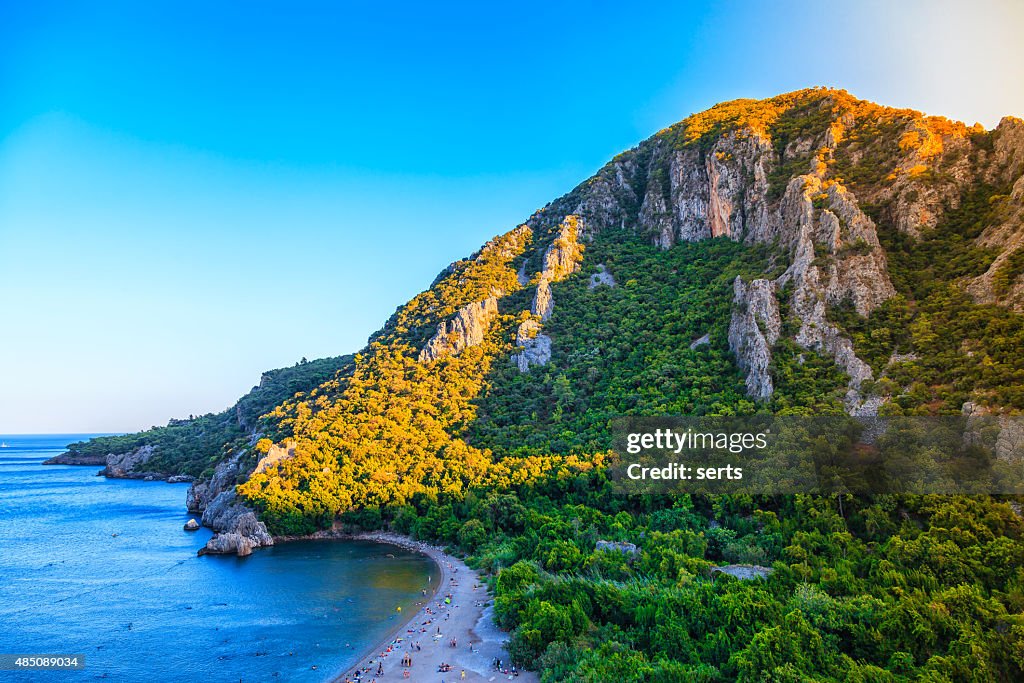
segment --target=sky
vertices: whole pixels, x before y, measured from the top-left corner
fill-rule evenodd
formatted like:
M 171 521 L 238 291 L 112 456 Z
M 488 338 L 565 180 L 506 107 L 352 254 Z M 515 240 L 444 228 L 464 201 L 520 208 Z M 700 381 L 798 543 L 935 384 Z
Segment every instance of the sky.
M 725 99 L 769 96 L 817 84 L 845 88 L 859 97 L 993 127 L 1004 114 L 1024 116 L 1024 4 L 1015 0 L 955 2 L 631 2 L 407 3 L 353 2 L 50 2 L 0 4 L 0 434 L 133 431 L 178 417 L 226 409 L 268 369 L 358 350 L 395 308 L 428 286 L 438 272 L 584 180 L 611 157 L 670 124 Z

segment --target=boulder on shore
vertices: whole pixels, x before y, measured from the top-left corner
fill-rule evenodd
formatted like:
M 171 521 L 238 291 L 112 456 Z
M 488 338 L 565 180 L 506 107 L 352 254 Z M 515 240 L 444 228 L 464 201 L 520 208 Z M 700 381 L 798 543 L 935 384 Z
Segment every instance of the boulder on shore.
M 200 528 L 200 524 L 194 519 L 190 519 L 184 526 L 184 530 L 189 531 L 195 531 Z
M 228 532 L 220 533 L 211 538 L 204 547 L 199 550 L 197 554 L 200 556 L 207 554 L 234 554 L 243 557 L 251 554 L 254 547 L 256 547 L 253 541 L 250 537 L 238 533 Z

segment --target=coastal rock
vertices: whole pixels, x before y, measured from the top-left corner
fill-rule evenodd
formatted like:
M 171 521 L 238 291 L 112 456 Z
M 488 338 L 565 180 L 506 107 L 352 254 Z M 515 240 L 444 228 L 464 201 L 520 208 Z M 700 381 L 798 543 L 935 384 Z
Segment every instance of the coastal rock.
M 513 355 L 512 360 L 523 374 L 527 372 L 531 365 L 545 366 L 551 359 L 551 338 L 541 332 L 542 327 L 535 319 L 530 319 L 523 322 L 518 329 L 516 339 L 516 345 L 522 347 L 522 351 Z
M 216 532 L 215 536 L 210 539 L 199 554 L 224 554 L 235 553 L 241 556 L 250 554 L 254 548 L 274 545 L 274 541 L 263 522 L 259 520 L 254 511 L 240 501 L 233 489 L 221 493 L 207 506 L 202 516 L 202 524 Z
M 167 478 L 163 474 L 145 471 L 139 469 L 154 455 L 155 449 L 150 445 L 144 445 L 124 453 L 116 454 L 108 454 L 106 458 L 106 466 L 102 472 L 104 476 L 111 478 L 129 478 L 146 479 Z
M 734 294 L 732 314 L 728 336 L 730 349 L 735 353 L 738 365 L 747 373 L 746 382 L 748 395 L 759 400 L 765 400 L 771 397 L 774 389 L 773 382 L 768 370 L 771 359 L 771 349 L 778 340 L 781 330 L 781 321 L 774 282 L 762 279 L 754 280 L 748 286 L 738 276 L 734 282 Z
M 207 554 L 235 554 L 240 557 L 247 556 L 251 554 L 255 546 L 252 540 L 248 537 L 241 534 L 228 532 L 215 535 L 207 543 L 197 554 L 201 556 Z
M 194 519 L 189 519 L 184 526 L 184 530 L 189 531 L 195 531 L 200 528 L 200 524 Z
M 440 323 L 435 335 L 429 340 L 419 356 L 420 362 L 430 362 L 448 355 L 456 355 L 466 348 L 480 344 L 483 340 L 491 322 L 498 313 L 497 298 L 493 296 L 479 302 L 475 302 L 462 306 L 452 320 Z
M 240 476 L 244 474 L 241 462 L 246 450 L 241 450 L 218 464 L 215 468 L 214 473 L 210 480 L 200 480 L 193 482 L 186 496 L 186 507 L 189 512 L 197 514 L 202 514 L 211 502 L 224 492 L 233 490 Z
M 70 453 L 63 453 L 46 460 L 41 464 L 46 465 L 82 465 L 89 466 L 106 465 L 106 455 L 81 455 Z

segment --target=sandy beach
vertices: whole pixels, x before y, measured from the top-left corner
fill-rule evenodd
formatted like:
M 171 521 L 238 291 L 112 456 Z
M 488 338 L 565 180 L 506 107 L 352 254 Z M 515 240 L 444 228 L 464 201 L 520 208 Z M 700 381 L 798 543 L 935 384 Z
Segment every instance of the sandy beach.
M 356 535 L 351 538 L 391 544 L 428 555 L 442 571 L 436 591 L 414 615 L 363 656 L 357 667 L 341 672 L 333 683 L 411 681 L 417 683 L 447 683 L 515 680 L 525 683 L 537 683 L 537 675 L 522 670 L 513 676 L 503 644 L 509 637 L 495 626 L 492 619 L 493 607 L 485 585 L 479 581 L 478 575 L 460 560 L 447 554 L 439 547 L 415 541 L 400 535 L 380 532 Z M 501 659 L 501 672 L 494 667 L 495 659 Z M 440 670 L 442 664 L 450 665 L 447 671 Z

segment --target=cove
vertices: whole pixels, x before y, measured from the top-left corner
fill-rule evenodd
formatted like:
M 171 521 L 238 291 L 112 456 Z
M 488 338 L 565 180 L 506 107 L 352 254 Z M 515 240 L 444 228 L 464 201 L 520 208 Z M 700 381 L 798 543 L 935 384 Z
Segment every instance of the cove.
M 26 654 L 80 654 L 85 656 L 85 670 L 52 674 L 3 672 L 4 680 L 37 680 L 40 675 L 60 676 L 61 680 L 230 681 L 327 681 L 356 662 L 371 647 L 401 623 L 401 613 L 415 608 L 437 567 L 428 558 L 396 547 L 360 541 L 297 541 L 263 549 L 246 558 L 195 555 L 210 536 L 209 531 L 184 532 L 186 484 L 97 478 L 96 467 L 40 465 L 81 435 L 31 437 L 4 436 L 8 448 L 0 450 L 0 604 L 0 652 Z

